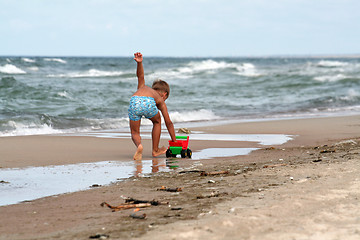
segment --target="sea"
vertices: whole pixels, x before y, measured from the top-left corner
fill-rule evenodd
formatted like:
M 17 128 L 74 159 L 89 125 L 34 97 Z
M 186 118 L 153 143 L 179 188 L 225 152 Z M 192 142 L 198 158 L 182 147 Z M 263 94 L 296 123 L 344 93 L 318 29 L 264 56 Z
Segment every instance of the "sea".
M 171 89 L 169 98 L 166 102 L 172 121 L 176 124 L 190 125 L 194 123 L 224 121 L 243 121 L 342 115 L 360 114 L 360 58 L 356 57 L 218 57 L 145 57 L 144 64 L 146 85 L 151 85 L 154 80 L 161 79 L 168 82 Z M 130 97 L 137 89 L 136 64 L 132 56 L 126 57 L 56 57 L 2 56 L 0 60 L 0 137 L 43 134 L 74 133 L 128 129 L 129 122 L 127 112 Z M 143 121 L 143 125 L 151 125 L 150 121 Z

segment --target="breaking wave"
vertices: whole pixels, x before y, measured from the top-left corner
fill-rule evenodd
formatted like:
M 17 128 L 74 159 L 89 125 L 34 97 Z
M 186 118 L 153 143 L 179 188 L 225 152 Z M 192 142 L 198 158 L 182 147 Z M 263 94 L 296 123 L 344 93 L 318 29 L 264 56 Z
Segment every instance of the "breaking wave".
M 318 65 L 316 66 L 323 67 L 333 68 L 336 67 L 341 67 L 349 65 L 349 63 L 345 62 L 338 61 L 322 60 L 316 64 Z
M 56 62 L 60 63 L 65 64 L 68 62 L 60 58 L 44 58 L 44 61 L 52 62 Z
M 120 76 L 124 74 L 124 72 L 120 71 L 103 71 L 95 69 L 90 69 L 90 70 L 82 72 L 76 72 L 64 74 L 51 74 L 47 76 L 50 77 L 59 77 L 63 78 L 64 77 L 75 78 L 94 77 L 109 77 Z
M 176 78 L 183 79 L 191 78 L 198 74 L 208 74 L 210 75 L 218 73 L 220 71 L 229 71 L 233 74 L 238 75 L 249 77 L 256 77 L 261 75 L 257 70 L 255 66 L 251 63 L 234 63 L 222 61 L 217 61 L 210 59 L 209 60 L 197 61 L 192 61 L 184 66 L 176 68 L 165 70 L 161 70 L 150 74 L 150 78 L 156 79 L 157 78 L 172 79 Z
M 10 64 L 5 64 L 4 66 L 0 66 L 0 71 L 1 73 L 10 74 L 25 74 L 27 73 L 23 70 L 19 68 L 14 65 Z

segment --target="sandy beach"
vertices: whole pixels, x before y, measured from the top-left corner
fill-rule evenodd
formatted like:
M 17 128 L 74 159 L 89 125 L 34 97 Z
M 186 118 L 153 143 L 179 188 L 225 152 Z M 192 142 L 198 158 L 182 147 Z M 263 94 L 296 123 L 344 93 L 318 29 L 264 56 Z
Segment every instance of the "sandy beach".
M 0 239 L 88 239 L 92 237 L 115 239 L 360 239 L 360 190 L 360 155 L 360 115 L 353 116 L 246 122 L 193 128 L 192 131 L 210 134 L 282 134 L 292 136 L 292 140 L 280 145 L 262 145 L 256 142 L 241 141 L 191 140 L 191 148 L 195 155 L 197 151 L 208 148 L 260 148 L 249 155 L 196 160 L 178 160 L 180 168 L 173 168 L 165 172 L 157 171 L 156 167 L 166 168 L 170 163 L 163 158 L 151 158 L 151 140 L 144 139 L 144 159 L 152 161 L 155 169 L 150 177 L 134 177 L 106 186 L 95 187 L 89 190 L 47 197 L 21 203 L 0 207 Z M 73 164 L 106 161 L 129 161 L 135 149 L 129 138 L 99 138 L 87 136 L 71 136 L 41 135 L 41 136 L 0 137 L 0 169 Z M 132 219 L 133 208 L 114 212 L 110 208 L 99 206 L 103 202 L 116 206 L 126 202 L 121 196 L 130 197 L 143 200 L 157 200 L 168 204 L 143 208 L 135 214 L 147 214 L 145 219 Z M 158 191 L 162 186 L 183 188 L 181 192 Z M 226 170 L 225 174 L 201 176 L 201 172 L 213 172 Z M 161 143 L 167 147 L 167 140 L 162 138 Z M 0 176 L 1 184 L 9 184 Z

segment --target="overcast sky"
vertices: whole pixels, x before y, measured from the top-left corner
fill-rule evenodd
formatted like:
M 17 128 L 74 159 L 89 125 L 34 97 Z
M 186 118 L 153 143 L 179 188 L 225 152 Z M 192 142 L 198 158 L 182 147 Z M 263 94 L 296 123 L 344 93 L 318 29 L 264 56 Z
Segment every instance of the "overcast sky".
M 149 56 L 253 56 L 276 55 L 360 54 L 360 0 L 192 0 L 0 0 L 0 55 L 55 56 L 127 56 L 138 50 Z

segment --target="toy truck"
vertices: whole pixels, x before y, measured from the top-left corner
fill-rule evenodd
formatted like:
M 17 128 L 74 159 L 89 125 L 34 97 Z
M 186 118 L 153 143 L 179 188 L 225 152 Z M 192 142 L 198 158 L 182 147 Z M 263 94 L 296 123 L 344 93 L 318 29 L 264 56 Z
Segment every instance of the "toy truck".
M 189 136 L 176 136 L 176 142 L 174 142 L 170 140 L 169 142 L 169 146 L 166 152 L 166 157 L 169 158 L 175 158 L 179 153 L 181 156 L 181 158 L 191 158 L 192 154 L 192 152 L 188 147 L 189 140 Z

